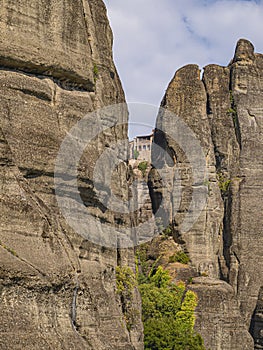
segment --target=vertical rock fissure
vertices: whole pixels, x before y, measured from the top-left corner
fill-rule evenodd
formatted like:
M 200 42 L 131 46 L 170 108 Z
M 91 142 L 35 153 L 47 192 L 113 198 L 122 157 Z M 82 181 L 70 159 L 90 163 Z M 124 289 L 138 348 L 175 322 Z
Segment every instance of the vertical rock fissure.
M 223 254 L 227 268 L 227 273 L 222 275 L 223 280 L 229 282 L 230 261 L 230 250 L 232 245 L 233 239 L 231 231 L 230 223 L 230 219 L 232 210 L 232 200 L 230 192 L 227 197 L 224 200 L 224 208 L 223 229 Z
M 86 31 L 89 45 L 91 52 L 91 56 L 93 53 L 93 51 L 92 46 L 90 42 L 90 36 L 89 29 L 88 18 L 91 18 L 90 8 L 89 10 L 89 14 L 87 11 L 87 7 L 85 6 L 89 6 L 88 2 L 84 0 L 82 0 L 82 2 L 83 14 L 85 23 Z
M 229 192 L 223 194 L 221 190 L 221 196 L 223 201 L 224 209 L 224 213 L 222 223 L 223 226 L 222 231 L 223 243 L 223 251 L 218 252 L 218 263 L 219 277 L 223 280 L 228 282 L 228 277 L 230 265 L 229 251 L 232 241 L 228 227 L 228 215 L 230 207 L 229 204 L 230 197 Z M 209 87 L 207 86 L 205 76 L 204 77 L 205 72 L 204 72 L 201 80 L 204 86 L 206 93 L 207 98 L 206 103 L 206 109 L 207 117 L 209 122 L 211 133 L 211 141 L 213 146 L 215 158 L 215 162 L 216 174 L 221 174 L 222 170 L 222 163 L 225 159 L 225 155 L 221 152 L 217 141 L 217 131 L 214 125 L 214 108 L 210 94 Z M 227 266 L 227 271 L 225 270 Z
M 230 71 L 230 83 L 229 87 L 230 103 L 230 107 L 229 114 L 232 116 L 235 133 L 237 141 L 239 145 L 240 151 L 242 148 L 241 132 L 237 108 L 233 92 L 233 68 L 231 68 Z
M 79 282 L 78 277 L 76 274 L 75 281 L 75 286 L 73 292 L 72 302 L 71 309 L 71 322 L 73 330 L 78 333 L 77 324 L 77 300 L 79 288 Z
M 249 329 L 250 333 L 254 339 L 255 343 L 255 350 L 262 350 L 263 348 L 263 297 L 263 285 L 260 289 L 256 306 L 251 319 L 250 327 Z

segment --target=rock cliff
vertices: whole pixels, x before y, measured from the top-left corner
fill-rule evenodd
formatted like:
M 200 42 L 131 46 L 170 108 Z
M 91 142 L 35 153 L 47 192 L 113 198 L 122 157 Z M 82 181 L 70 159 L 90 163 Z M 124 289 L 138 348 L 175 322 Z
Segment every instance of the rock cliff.
M 206 66 L 201 79 L 199 67 L 195 65 L 189 65 L 178 70 L 169 85 L 161 105 L 161 109 L 157 119 L 155 135 L 155 142 L 173 157 L 173 164 L 164 161 L 163 168 L 173 169 L 170 178 L 170 187 L 163 188 L 156 170 L 152 169 L 152 183 L 155 187 L 149 189 L 152 193 L 154 211 L 158 205 L 158 198 L 170 195 L 171 203 L 167 214 L 173 224 L 173 233 L 175 240 L 181 244 L 190 257 L 192 264 L 202 277 L 194 279 L 190 288 L 198 292 L 199 300 L 197 329 L 203 335 L 207 347 L 213 349 L 262 349 L 262 286 L 263 282 L 262 233 L 263 220 L 261 213 L 263 206 L 262 157 L 263 145 L 262 141 L 263 113 L 262 95 L 263 87 L 263 55 L 254 53 L 253 44 L 242 38 L 237 44 L 235 55 L 228 67 L 213 65 Z M 195 145 L 191 140 L 189 149 L 181 141 L 177 117 L 194 132 L 194 138 L 201 146 L 206 172 L 202 182 L 196 180 L 193 171 L 195 161 L 191 154 Z M 185 230 L 183 226 L 186 216 L 200 208 L 195 222 Z M 172 194 L 176 185 L 181 187 L 181 202 L 179 207 L 175 209 L 177 199 Z M 196 190 L 198 194 L 194 207 L 190 206 Z M 202 196 L 205 192 L 205 186 L 207 193 L 205 202 L 200 205 Z M 158 158 L 158 149 L 152 156 Z M 251 334 L 256 342 L 254 346 Z
M 127 321 L 126 302 L 116 293 L 116 265 L 128 265 L 134 268 L 134 249 L 112 248 L 90 242 L 71 228 L 62 216 L 57 203 L 54 180 L 56 159 L 61 143 L 74 125 L 90 112 L 106 106 L 126 102 L 112 57 L 112 35 L 107 19 L 105 6 L 101 0 L 16 1 L 4 0 L 0 10 L 0 121 L 0 177 L 1 181 L 0 262 L 0 349 L 121 349 L 143 349 L 143 333 L 140 315 L 140 298 L 135 288 L 132 294 L 132 323 Z M 263 164 L 262 156 L 263 78 L 263 55 L 254 53 L 253 44 L 243 39 L 237 43 L 235 55 L 227 68 L 214 65 L 205 67 L 202 79 L 198 65 L 189 65 L 177 71 L 166 92 L 156 124 L 154 158 L 162 148 L 170 157 L 161 157 L 160 162 L 168 179 L 165 188 L 156 168 L 151 170 L 148 181 L 153 211 L 157 211 L 163 197 L 170 206 L 162 215 L 170 221 L 174 240 L 171 245 L 184 250 L 191 258 L 191 266 L 174 271 L 176 279 L 193 280 L 189 287 L 199 295 L 196 329 L 203 335 L 207 348 L 222 350 L 249 350 L 263 348 L 262 317 L 263 263 L 262 254 Z M 104 223 L 111 225 L 113 234 L 123 226 L 128 228 L 151 217 L 150 203 L 145 182 L 133 196 L 141 204 L 147 194 L 146 204 L 135 216 L 115 214 L 100 203 L 92 181 L 92 175 L 97 159 L 110 145 L 122 140 L 127 143 L 127 124 L 128 114 L 124 106 L 122 124 L 112 128 L 116 120 L 113 114 L 90 114 L 87 123 L 95 129 L 103 124 L 104 130 L 86 148 L 78 165 L 78 191 L 88 211 L 96 220 L 96 225 L 87 229 L 100 232 Z M 112 179 L 112 188 L 120 198 L 129 200 L 128 182 L 132 177 L 126 163 L 121 163 Z M 65 193 L 74 200 L 72 184 L 69 179 Z M 109 174 L 101 167 L 100 177 L 104 179 Z M 180 193 L 180 204 L 174 193 Z M 64 173 L 55 173 L 62 180 Z
M 0 118 L 1 122 L 0 137 L 1 156 L 0 161 L 1 196 L 0 247 L 0 303 L 1 307 L 0 330 L 0 349 L 143 349 L 142 328 L 140 318 L 140 301 L 137 291 L 133 293 L 133 302 L 137 317 L 133 321 L 132 327 L 127 328 L 122 302 L 116 292 L 115 267 L 120 264 L 134 265 L 133 250 L 112 249 L 93 244 L 72 230 L 62 217 L 57 205 L 54 189 L 54 164 L 61 143 L 73 125 L 88 113 L 107 105 L 125 102 L 124 94 L 112 58 L 112 35 L 107 19 L 105 6 L 101 0 L 15 1 L 7 0 L 2 2 L 0 10 L 1 37 L 0 42 Z M 112 224 L 112 231 L 116 230 L 116 220 L 120 220 L 98 203 L 90 177 L 96 159 L 110 143 L 127 139 L 127 129 L 125 125 L 109 129 L 95 140 L 84 153 L 78 171 L 78 187 L 83 201 L 93 216 L 98 218 L 96 230 L 100 230 L 102 223 L 106 221 Z M 128 195 L 126 181 L 127 171 L 125 165 L 119 169 L 114 185 L 122 198 Z M 92 127 L 102 124 L 110 127 L 113 117 L 97 118 L 93 116 Z M 124 124 L 127 120 L 127 112 L 124 116 Z

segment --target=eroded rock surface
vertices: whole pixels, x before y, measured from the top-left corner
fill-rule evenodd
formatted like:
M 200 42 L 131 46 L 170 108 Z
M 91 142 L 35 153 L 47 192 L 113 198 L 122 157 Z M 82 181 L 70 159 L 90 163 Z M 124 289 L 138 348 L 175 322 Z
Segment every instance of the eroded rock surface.
M 170 185 L 163 188 L 156 170 L 152 170 L 153 209 L 158 208 L 158 198 L 170 196 L 171 204 L 167 214 L 173 223 L 174 239 L 183 245 L 185 251 L 189 253 L 193 265 L 203 278 L 194 283 L 192 287 L 200 297 L 197 328 L 204 337 L 207 347 L 213 349 L 254 349 L 253 342 L 249 332 L 251 321 L 254 326 L 252 334 L 256 342 L 255 349 L 262 344 L 260 313 L 260 292 L 263 278 L 262 237 L 263 218 L 261 214 L 263 207 L 262 153 L 263 149 L 262 134 L 263 107 L 262 102 L 263 84 L 263 55 L 254 53 L 253 45 L 249 41 L 242 39 L 237 44 L 234 58 L 227 68 L 214 65 L 206 66 L 201 80 L 198 66 L 189 65 L 178 70 L 169 85 L 161 105 L 166 112 L 160 111 L 156 125 L 155 142 L 173 157 L 173 163 L 165 161 L 163 165 L 170 173 Z M 204 152 L 207 171 L 207 176 L 204 183 L 194 181 L 193 172 L 193 163 L 189 157 L 189 149 L 182 147 L 180 132 L 176 117 L 180 118 L 194 133 Z M 194 191 L 199 187 L 200 195 L 204 192 L 204 185 L 208 186 L 206 201 L 195 224 L 186 232 L 182 228 L 185 218 L 192 210 L 191 203 Z M 180 181 L 181 189 L 181 202 L 179 208 L 175 207 L 178 200 L 172 196 L 173 191 Z M 178 138 L 172 138 L 172 129 Z M 194 209 L 200 204 L 196 200 Z
M 54 164 L 60 145 L 70 128 L 90 111 L 111 104 L 125 102 L 123 91 L 112 58 L 112 34 L 107 20 L 105 6 L 101 0 L 77 1 L 7 1 L 1 4 L 0 75 L 0 117 L 1 121 L 0 138 L 1 157 L 0 162 L 1 195 L 0 250 L 0 301 L 1 307 L 0 330 L 0 349 L 143 349 L 143 340 L 140 316 L 140 301 L 138 293 L 134 292 L 134 307 L 137 316 L 128 331 L 120 299 L 116 292 L 115 270 L 116 264 L 127 264 L 133 267 L 134 261 L 133 250 L 122 251 L 94 245 L 73 231 L 61 216 L 58 208 L 54 191 Z M 96 229 L 100 230 L 103 221 L 110 223 L 114 232 L 118 218 L 101 206 L 96 197 L 90 176 L 97 158 L 109 144 L 127 138 L 127 128 L 123 126 L 111 129 L 101 135 L 88 147 L 81 160 L 79 168 L 79 189 L 83 201 L 92 215 L 98 218 Z M 119 168 L 114 185 L 120 197 L 128 197 L 125 165 Z M 111 126 L 115 116 L 95 119 L 93 115 L 92 125 Z M 122 118 L 127 122 L 127 111 Z M 67 189 L 70 195 L 70 183 Z

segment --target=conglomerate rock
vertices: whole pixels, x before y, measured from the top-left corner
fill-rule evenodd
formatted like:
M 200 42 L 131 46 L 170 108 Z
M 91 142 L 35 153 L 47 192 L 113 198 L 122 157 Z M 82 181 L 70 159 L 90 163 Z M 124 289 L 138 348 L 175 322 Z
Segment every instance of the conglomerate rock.
M 61 143 L 71 128 L 86 114 L 107 105 L 125 102 L 123 91 L 112 58 L 112 34 L 107 20 L 105 6 L 101 0 L 15 1 L 7 0 L 2 2 L 0 10 L 1 37 L 0 42 L 0 141 L 1 155 L 0 162 L 1 196 L 0 249 L 0 349 L 143 349 L 142 327 L 140 319 L 140 298 L 134 290 L 133 303 L 136 316 L 131 327 L 127 328 L 122 303 L 116 292 L 115 268 L 117 264 L 134 265 L 133 249 L 121 251 L 95 245 L 73 231 L 61 216 L 58 208 L 54 191 L 54 163 Z M 110 129 L 94 140 L 84 153 L 79 166 L 79 189 L 83 201 L 92 215 L 97 218 L 97 230 L 106 221 L 112 224 L 112 231 L 116 230 L 115 216 L 99 204 L 94 191 L 90 175 L 97 159 L 106 146 L 119 140 L 127 140 L 127 126 Z M 120 197 L 128 197 L 125 165 L 119 169 L 114 185 Z M 112 126 L 112 119 L 93 116 L 92 125 Z M 127 111 L 123 118 L 127 122 Z
M 60 214 L 54 190 L 54 164 L 61 143 L 71 128 L 89 112 L 108 105 L 125 102 L 123 91 L 112 58 L 112 34 L 107 21 L 105 7 L 101 0 L 16 1 L 4 0 L 0 10 L 1 37 L 0 42 L 0 147 L 1 211 L 0 234 L 0 302 L 1 306 L 0 329 L 0 349 L 143 349 L 142 325 L 140 318 L 140 298 L 135 288 L 132 301 L 133 323 L 128 326 L 123 302 L 116 292 L 115 268 L 117 264 L 134 266 L 134 253 L 132 249 L 114 249 L 94 244 L 72 230 Z M 203 335 L 206 346 L 212 350 L 249 350 L 262 348 L 262 294 L 263 278 L 262 239 L 263 179 L 262 175 L 263 56 L 255 53 L 252 44 L 243 39 L 238 42 L 234 58 L 227 68 L 214 65 L 205 67 L 202 81 L 198 65 L 189 65 L 180 69 L 172 79 L 161 106 L 172 113 L 159 112 L 154 141 L 169 153 L 168 161 L 162 160 L 168 179 L 165 189 L 156 169 L 150 171 L 149 180 L 152 205 L 155 211 L 163 196 L 171 203 L 166 217 L 172 222 L 174 238 L 189 255 L 194 276 L 199 275 L 189 287 L 198 293 L 199 299 L 196 328 Z M 129 226 L 132 221 L 151 216 L 147 205 L 147 213 L 141 212 L 138 218 L 116 215 L 102 205 L 97 198 L 91 179 L 96 161 L 103 151 L 118 140 L 127 140 L 127 129 L 125 125 L 113 128 L 114 115 L 93 116 L 89 120 L 90 125 L 109 127 L 88 145 L 79 163 L 78 189 L 88 211 L 99 220 L 93 229 L 100 231 L 104 222 L 111 224 L 113 232 L 122 224 Z M 178 116 L 193 133 L 202 149 L 207 174 L 203 182 L 194 182 L 195 176 L 185 148 L 179 142 L 185 135 L 176 129 L 174 116 Z M 123 164 L 117 168 L 112 187 L 121 199 L 128 199 L 127 167 Z M 206 197 L 196 221 L 187 232 L 181 229 L 185 218 L 198 204 L 198 195 Z M 172 195 L 180 179 L 181 202 Z M 108 176 L 106 169 L 101 169 L 101 180 Z M 70 195 L 72 189 L 69 181 L 66 194 Z M 124 107 L 123 122 L 127 122 L 127 113 Z M 195 192 L 197 198 L 192 208 L 191 203 Z M 191 159 L 200 165 L 194 155 Z
M 199 302 L 196 327 L 204 337 L 206 346 L 212 349 L 230 350 L 253 349 L 253 342 L 248 330 L 255 339 L 255 350 L 262 346 L 262 330 L 261 308 L 263 277 L 262 234 L 263 218 L 261 214 L 263 207 L 263 168 L 262 164 L 263 144 L 262 140 L 263 116 L 263 55 L 254 53 L 253 44 L 242 38 L 237 44 L 234 57 L 228 67 L 210 65 L 204 68 L 203 79 L 200 78 L 200 71 L 197 65 L 189 65 L 178 70 L 169 85 L 161 105 L 164 110 L 160 110 L 156 123 L 155 142 L 173 157 L 173 163 L 165 161 L 162 167 L 170 170 L 170 185 L 164 188 L 156 169 L 152 170 L 151 190 L 153 201 L 153 211 L 158 209 L 158 198 L 169 195 L 171 202 L 167 214 L 172 222 L 175 241 L 181 243 L 190 257 L 192 264 L 203 278 L 195 280 L 192 287 L 199 295 Z M 194 181 L 193 171 L 195 159 L 190 160 L 191 149 L 183 146 L 177 117 L 194 132 L 194 137 L 202 147 L 207 173 L 203 183 Z M 195 223 L 184 231 L 182 227 L 186 216 L 194 212 L 200 203 L 196 201 L 194 207 L 190 207 L 194 192 L 198 187 L 200 197 L 204 192 L 204 184 L 208 187 L 206 200 Z M 181 187 L 181 202 L 178 209 L 175 202 L 179 200 L 172 194 L 177 185 Z M 157 151 L 152 157 L 158 157 Z

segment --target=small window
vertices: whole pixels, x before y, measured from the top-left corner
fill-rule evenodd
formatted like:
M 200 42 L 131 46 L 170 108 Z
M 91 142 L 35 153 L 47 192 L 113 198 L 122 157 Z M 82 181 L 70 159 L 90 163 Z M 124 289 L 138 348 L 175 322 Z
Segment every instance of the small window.
M 148 145 L 148 150 L 150 150 L 150 145 Z
M 143 150 L 146 150 L 146 145 L 143 145 Z
M 139 151 L 141 151 L 141 146 L 139 146 Z

